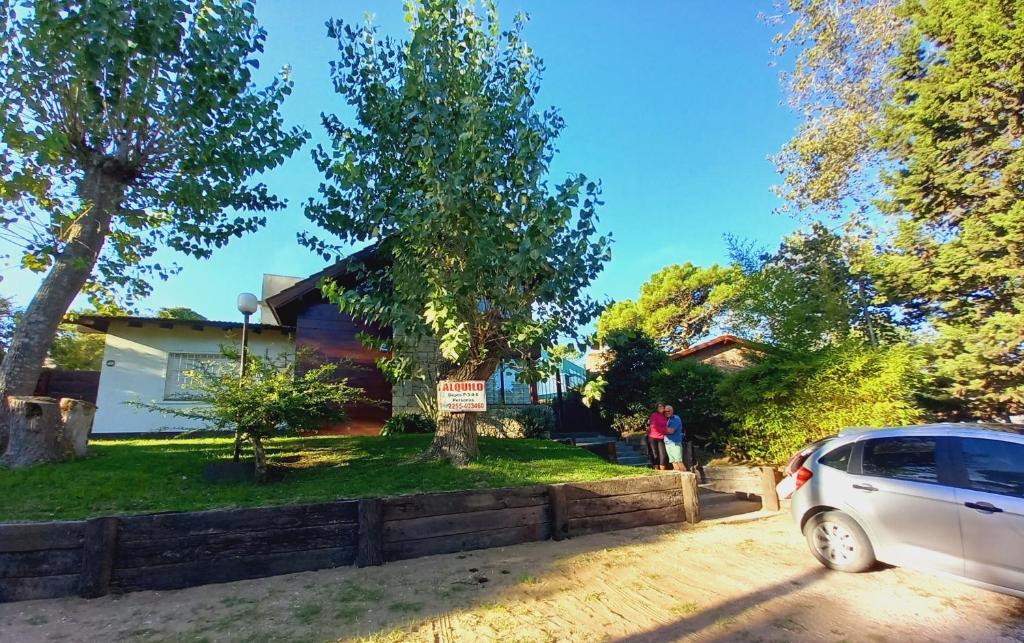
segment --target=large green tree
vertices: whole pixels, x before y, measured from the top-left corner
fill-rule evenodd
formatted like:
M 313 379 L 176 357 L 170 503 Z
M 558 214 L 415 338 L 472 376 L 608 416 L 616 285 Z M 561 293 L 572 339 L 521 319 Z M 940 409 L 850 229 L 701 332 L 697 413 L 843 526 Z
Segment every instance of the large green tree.
M 893 324 L 888 307 L 875 305 L 878 295 L 872 276 L 862 269 L 864 249 L 859 243 L 834 232 L 818 222 L 807 228 L 787 236 L 774 253 L 760 252 L 735 240 L 730 242 L 730 252 L 734 262 L 742 267 L 746 275 L 742 288 L 729 305 L 729 325 L 737 334 L 781 347 L 799 350 L 814 350 L 857 336 L 874 345 L 893 336 Z
M 801 212 L 824 212 L 875 228 L 881 258 L 866 263 L 887 302 L 903 307 L 902 322 L 917 326 L 932 345 L 930 366 L 934 379 L 981 417 L 1002 417 L 1024 411 L 1024 318 L 1022 291 L 1022 144 L 1021 107 L 1022 5 L 1000 0 L 857 0 L 790 0 L 789 31 L 780 37 L 785 60 L 796 60 L 785 86 L 802 119 L 799 131 L 776 159 L 786 182 L 781 191 L 792 207 Z
M 481 380 L 490 376 L 501 358 L 523 358 L 551 345 L 560 334 L 571 333 L 597 313 L 598 305 L 583 293 L 609 257 L 609 240 L 596 232 L 599 185 L 578 174 L 552 185 L 547 180 L 563 120 L 555 109 L 538 110 L 535 105 L 542 65 L 523 39 L 524 17 L 519 17 L 503 32 L 493 1 L 477 5 L 456 0 L 433 0 L 406 4 L 412 37 L 403 43 L 379 36 L 374 28 L 329 21 L 329 36 L 337 40 L 340 56 L 331 66 L 335 88 L 356 111 L 353 121 L 329 114 L 323 120 L 332 145 L 314 150 L 314 160 L 325 176 L 318 199 L 307 206 L 307 217 L 343 242 L 376 242 L 388 265 L 381 270 L 364 270 L 356 290 L 324 289 L 346 312 L 389 325 L 395 333 L 389 344 L 392 372 L 409 371 L 413 349 L 433 337 L 444 359 L 442 379 Z M 442 414 L 429 455 L 461 465 L 479 454 L 474 413 Z M 303 243 L 331 258 L 335 240 L 305 235 Z
M 898 233 L 879 266 L 894 297 L 911 315 L 929 322 L 939 333 L 937 374 L 981 416 L 1001 417 L 1024 412 L 1024 3 L 995 0 L 911 0 L 901 10 L 913 25 L 895 62 L 898 83 L 879 140 L 895 166 L 883 176 L 891 194 L 884 208 L 898 219 Z
M 688 263 L 669 266 L 655 273 L 642 285 L 639 297 L 635 300 L 623 300 L 612 304 L 602 313 L 597 323 L 597 340 L 604 342 L 609 335 L 617 331 L 639 331 L 656 340 L 663 349 L 671 352 L 684 349 L 710 332 L 730 301 L 739 291 L 743 278 L 743 272 L 736 266 L 723 267 L 716 265 L 704 268 Z
M 305 141 L 305 132 L 286 129 L 277 110 L 292 86 L 284 74 L 261 88 L 251 78 L 266 35 L 256 21 L 253 3 L 229 0 L 0 0 L 0 236 L 23 247 L 22 265 L 45 274 L 39 288 L 25 310 L 0 371 L 0 396 L 31 393 L 56 330 L 73 299 L 83 290 L 97 294 L 107 287 L 124 287 L 135 296 L 147 292 L 147 277 L 168 275 L 172 268 L 148 261 L 157 249 L 165 246 L 199 258 L 265 222 L 264 212 L 280 209 L 284 204 L 253 178 L 280 163 Z
M 773 159 L 784 181 L 775 191 L 784 199 L 783 209 L 797 215 L 815 215 L 862 220 L 872 218 L 874 200 L 881 194 L 877 167 L 883 156 L 875 144 L 875 132 L 882 122 L 884 108 L 895 92 L 890 76 L 899 41 L 909 28 L 909 21 L 896 10 L 903 0 L 786 0 L 786 10 L 768 17 L 780 30 L 776 38 L 778 60 L 783 70 L 781 77 L 790 105 L 799 118 L 796 133 Z

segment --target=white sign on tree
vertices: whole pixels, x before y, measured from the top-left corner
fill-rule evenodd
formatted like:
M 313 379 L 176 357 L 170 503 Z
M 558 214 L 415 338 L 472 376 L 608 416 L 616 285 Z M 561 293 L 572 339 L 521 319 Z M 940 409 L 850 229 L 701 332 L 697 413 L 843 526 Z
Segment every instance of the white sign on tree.
M 486 390 L 485 381 L 446 381 L 438 382 L 438 397 L 439 411 L 448 413 L 465 412 L 483 412 L 487 410 Z

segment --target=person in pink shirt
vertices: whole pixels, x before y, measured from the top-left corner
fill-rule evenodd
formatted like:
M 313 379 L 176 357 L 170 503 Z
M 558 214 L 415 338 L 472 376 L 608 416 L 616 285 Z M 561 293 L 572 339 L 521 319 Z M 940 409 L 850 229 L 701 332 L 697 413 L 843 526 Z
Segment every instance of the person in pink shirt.
M 665 408 L 664 404 L 659 403 L 655 412 L 650 415 L 649 420 L 649 430 L 647 435 L 647 439 L 652 466 L 652 468 L 660 470 L 668 470 L 670 467 L 667 452 L 665 446 L 665 437 L 667 430 L 668 419 L 664 412 Z

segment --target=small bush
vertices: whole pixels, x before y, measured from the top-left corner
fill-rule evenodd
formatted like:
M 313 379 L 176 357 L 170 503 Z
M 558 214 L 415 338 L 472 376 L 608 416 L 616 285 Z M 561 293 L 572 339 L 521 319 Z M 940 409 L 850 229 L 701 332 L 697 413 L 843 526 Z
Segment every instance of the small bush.
M 632 408 L 631 412 L 623 414 L 614 415 L 611 420 L 611 428 L 620 435 L 625 435 L 641 433 L 647 434 L 650 414 L 654 411 L 654 407 L 647 409 L 638 405 Z
M 418 413 L 397 413 L 388 419 L 382 428 L 381 433 L 382 436 L 388 436 L 406 434 L 415 434 L 432 433 L 436 431 L 436 423 L 425 415 Z
M 555 418 L 553 410 L 547 406 L 543 406 L 535 405 L 522 408 L 517 411 L 515 415 L 515 420 L 520 424 L 524 438 L 540 438 L 547 437 L 555 427 Z

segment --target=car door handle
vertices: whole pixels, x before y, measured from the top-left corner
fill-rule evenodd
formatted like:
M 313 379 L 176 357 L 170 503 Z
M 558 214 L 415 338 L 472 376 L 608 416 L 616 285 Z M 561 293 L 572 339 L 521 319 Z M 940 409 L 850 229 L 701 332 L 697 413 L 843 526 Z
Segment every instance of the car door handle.
M 987 502 L 965 502 L 966 507 L 987 513 L 999 513 L 1003 512 L 1003 509 Z
M 852 487 L 859 490 L 871 492 L 879 490 L 872 485 L 868 484 L 853 484 Z

